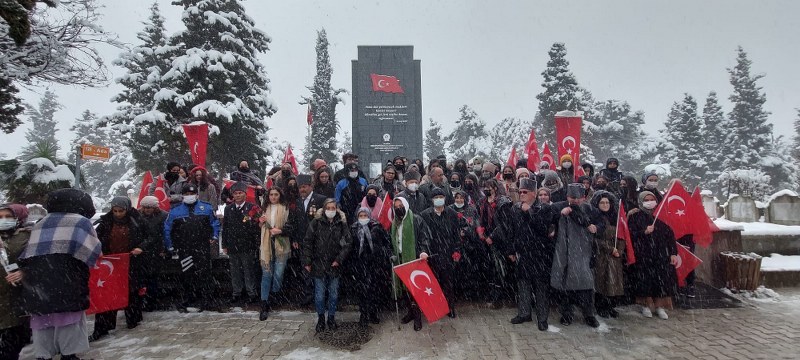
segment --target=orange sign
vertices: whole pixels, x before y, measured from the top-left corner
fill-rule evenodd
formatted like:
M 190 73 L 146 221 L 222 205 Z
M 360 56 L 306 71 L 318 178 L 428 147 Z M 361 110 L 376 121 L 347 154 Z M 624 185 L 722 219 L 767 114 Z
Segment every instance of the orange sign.
M 82 159 L 91 160 L 96 160 L 105 161 L 109 159 L 110 155 L 110 148 L 95 145 L 87 144 L 83 144 L 81 149 Z

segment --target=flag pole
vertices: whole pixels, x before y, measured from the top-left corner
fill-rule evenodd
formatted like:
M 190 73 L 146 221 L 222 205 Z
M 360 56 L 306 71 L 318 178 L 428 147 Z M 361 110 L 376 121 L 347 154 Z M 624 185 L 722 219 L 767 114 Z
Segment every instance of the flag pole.
M 661 203 L 658 209 L 658 210 L 654 216 L 654 220 L 652 226 L 654 226 L 655 225 L 659 215 L 661 211 L 665 205 Z M 676 182 L 672 182 L 664 197 L 666 200 L 669 196 L 665 196 L 671 194 L 673 188 Z M 659 191 L 656 188 L 655 191 Z
M 392 290 L 394 298 L 395 305 L 396 311 L 396 318 L 398 329 L 398 331 L 401 330 L 399 311 L 398 297 L 397 293 L 398 291 L 396 283 L 396 277 L 394 273 L 394 262 L 397 257 L 392 255 L 389 260 L 390 260 L 390 275 L 392 279 Z

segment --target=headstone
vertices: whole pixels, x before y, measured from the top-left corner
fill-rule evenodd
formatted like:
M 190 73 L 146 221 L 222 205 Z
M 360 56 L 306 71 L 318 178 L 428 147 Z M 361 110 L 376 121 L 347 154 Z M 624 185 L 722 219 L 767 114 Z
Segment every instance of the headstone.
M 729 199 L 726 210 L 726 218 L 731 221 L 736 222 L 756 222 L 759 218 L 759 212 L 754 200 L 748 197 L 736 196 L 730 199 Z
M 359 162 L 364 172 L 370 177 L 378 177 L 384 165 L 398 155 L 405 156 L 410 160 L 423 158 L 422 133 L 421 74 L 420 61 L 413 58 L 413 46 L 358 46 L 358 60 L 352 60 L 352 112 L 352 151 L 359 156 Z
M 717 207 L 717 202 L 713 195 L 702 195 L 701 197 L 704 210 L 708 217 L 714 219 L 718 218 Z
M 787 194 L 783 194 L 771 200 L 766 211 L 767 215 L 766 218 L 768 222 L 783 225 L 800 225 L 800 197 Z

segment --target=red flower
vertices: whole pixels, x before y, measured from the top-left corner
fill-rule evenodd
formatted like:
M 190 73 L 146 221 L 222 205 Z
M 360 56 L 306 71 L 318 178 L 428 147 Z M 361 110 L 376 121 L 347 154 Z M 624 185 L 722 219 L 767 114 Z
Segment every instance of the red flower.
M 460 212 L 458 213 L 457 214 L 458 219 L 462 219 L 464 217 L 463 213 Z
M 457 251 L 455 252 L 453 252 L 452 256 L 453 260 L 457 262 L 458 261 L 461 259 L 461 253 Z

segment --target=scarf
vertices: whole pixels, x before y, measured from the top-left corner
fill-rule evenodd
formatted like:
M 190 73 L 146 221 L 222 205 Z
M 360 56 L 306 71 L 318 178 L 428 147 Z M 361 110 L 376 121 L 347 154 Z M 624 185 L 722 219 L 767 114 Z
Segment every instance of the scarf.
M 83 262 L 92 268 L 101 253 L 101 245 L 91 221 L 83 216 L 72 213 L 50 213 L 34 225 L 27 247 L 18 258 L 23 259 L 53 254 L 67 254 Z
M 267 215 L 268 219 L 261 229 L 261 239 L 259 253 L 260 262 L 263 269 L 269 269 L 274 257 L 281 261 L 288 257 L 291 251 L 288 237 L 283 232 L 281 235 L 273 236 L 269 233 L 272 228 L 283 229 L 288 219 L 288 212 L 286 206 L 279 204 L 278 205 L 270 204 L 265 209 L 263 214 Z M 269 220 L 271 211 L 273 206 L 276 206 L 275 224 L 270 224 Z
M 358 224 L 358 233 L 357 233 L 359 240 L 359 249 L 358 256 L 362 255 L 364 249 L 365 241 L 369 247 L 368 249 L 370 253 L 374 251 L 373 245 L 373 241 L 371 233 L 369 226 L 369 223 L 365 225 Z
M 398 257 L 400 264 L 415 260 L 417 259 L 413 215 L 412 210 L 408 209 L 405 216 L 399 225 L 396 220 L 392 222 L 391 233 L 393 251 Z

